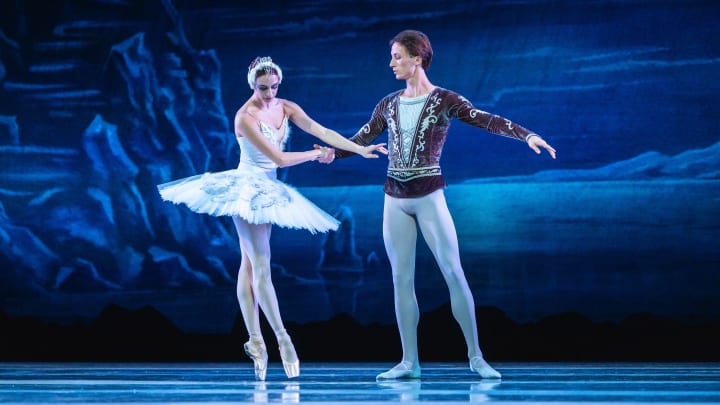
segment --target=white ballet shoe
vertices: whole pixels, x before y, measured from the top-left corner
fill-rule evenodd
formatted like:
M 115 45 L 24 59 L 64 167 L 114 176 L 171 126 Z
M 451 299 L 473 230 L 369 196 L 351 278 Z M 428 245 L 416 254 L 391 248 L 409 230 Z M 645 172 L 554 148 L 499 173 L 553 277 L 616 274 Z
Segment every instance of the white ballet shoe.
M 261 341 L 256 341 L 250 340 L 244 344 L 245 353 L 253 360 L 255 376 L 257 380 L 264 381 L 266 376 L 268 360 L 268 356 L 265 344 Z
M 376 380 L 383 380 L 406 379 L 419 379 L 421 376 L 421 371 L 419 366 L 416 367 L 414 364 L 406 361 L 403 361 L 391 369 L 376 376 Z
M 485 361 L 483 357 L 479 356 L 476 356 L 470 359 L 470 367 L 471 371 L 478 373 L 482 378 L 489 379 L 501 379 L 501 374 L 493 368 Z
M 294 378 L 300 376 L 299 361 L 294 346 L 289 336 L 286 335 L 277 339 L 281 358 L 284 370 L 288 378 Z

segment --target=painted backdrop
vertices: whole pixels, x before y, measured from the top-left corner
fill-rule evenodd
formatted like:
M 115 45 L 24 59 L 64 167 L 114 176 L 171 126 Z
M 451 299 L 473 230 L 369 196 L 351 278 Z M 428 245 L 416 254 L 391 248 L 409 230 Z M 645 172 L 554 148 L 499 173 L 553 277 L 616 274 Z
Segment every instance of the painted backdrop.
M 478 306 L 494 306 L 519 323 L 573 311 L 597 321 L 616 321 L 640 312 L 681 320 L 717 320 L 720 316 L 720 138 L 716 129 L 720 115 L 720 4 L 706 1 L 476 1 L 264 2 L 165 0 L 136 1 L 68 0 L 47 3 L 19 0 L 2 4 L 0 38 L 0 308 L 11 317 L 30 316 L 66 324 L 91 320 L 110 303 L 130 308 L 151 305 L 186 332 L 226 332 L 238 314 L 234 285 L 240 254 L 231 220 L 194 214 L 186 208 L 161 201 L 154 185 L 176 178 L 236 167 L 239 151 L 231 126 L 235 111 L 251 94 L 246 82 L 247 66 L 255 56 L 272 56 L 285 70 L 279 96 L 298 102 L 315 120 L 350 137 L 365 123 L 379 98 L 401 87 L 390 71 L 388 39 L 404 28 L 420 29 L 429 35 L 436 55 L 428 72 L 433 83 L 461 92 L 479 108 L 507 117 L 544 136 L 558 151 L 558 160 L 536 155 L 520 142 L 454 122 L 445 149 L 442 163 L 448 186 L 446 193 L 459 235 L 463 263 Z M 326 320 L 344 312 L 363 324 L 394 322 L 391 276 L 381 234 L 384 171 L 388 161 L 352 157 L 325 166 L 314 162 L 279 171 L 281 177 L 342 221 L 341 230 L 325 235 L 275 228 L 273 232 L 273 276 L 286 320 L 301 323 Z M 448 303 L 448 293 L 429 251 L 420 240 L 416 287 L 423 312 Z M 295 127 L 288 145 L 291 150 L 309 149 L 316 140 Z

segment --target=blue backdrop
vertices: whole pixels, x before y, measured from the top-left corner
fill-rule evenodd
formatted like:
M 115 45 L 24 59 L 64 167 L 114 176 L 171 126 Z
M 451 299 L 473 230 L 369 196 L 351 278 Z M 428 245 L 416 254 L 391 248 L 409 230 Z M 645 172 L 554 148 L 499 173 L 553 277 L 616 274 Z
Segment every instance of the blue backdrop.
M 544 136 L 558 151 L 558 160 L 536 155 L 523 144 L 457 122 L 451 127 L 442 162 L 448 185 L 446 195 L 458 229 L 463 264 L 478 305 L 497 307 L 518 323 L 573 311 L 597 321 L 618 320 L 639 312 L 683 320 L 717 320 L 720 315 L 720 141 L 716 128 L 720 114 L 720 4 L 706 1 L 475 1 L 263 2 L 166 0 L 138 1 L 57 1 L 50 4 L 20 0 L 3 3 L 0 20 L 0 308 L 11 316 L 31 316 L 64 323 L 91 321 L 109 302 L 131 308 L 152 305 L 186 332 L 225 332 L 231 328 L 238 311 L 234 285 L 240 254 L 231 220 L 196 214 L 160 200 L 154 185 L 176 178 L 236 167 L 239 152 L 232 130 L 232 116 L 251 93 L 246 81 L 247 65 L 255 56 L 272 56 L 285 72 L 279 96 L 298 102 L 315 120 L 349 137 L 365 122 L 379 98 L 401 87 L 389 68 L 389 38 L 404 28 L 420 29 L 429 35 L 436 55 L 428 74 L 434 84 L 458 91 L 482 109 L 504 116 Z M 272 235 L 273 275 L 285 320 L 301 323 L 326 320 L 345 312 L 362 323 L 394 323 L 390 271 L 382 240 L 382 188 L 387 160 L 352 157 L 325 166 L 314 162 L 281 170 L 280 176 L 344 223 L 339 231 L 325 235 L 275 228 Z M 447 289 L 429 252 L 421 240 L 417 265 L 417 294 L 424 312 L 448 303 Z M 293 150 L 309 149 L 316 140 L 295 127 L 289 147 Z

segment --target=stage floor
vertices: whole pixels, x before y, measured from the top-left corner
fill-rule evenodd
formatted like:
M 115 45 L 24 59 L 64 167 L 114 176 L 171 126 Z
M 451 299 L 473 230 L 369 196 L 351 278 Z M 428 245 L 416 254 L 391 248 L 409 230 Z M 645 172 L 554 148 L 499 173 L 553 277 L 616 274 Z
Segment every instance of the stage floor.
M 254 380 L 251 362 L 241 363 L 151 363 L 0 363 L 0 404 L 72 404 L 87 403 L 102 404 L 123 403 L 162 404 L 321 403 L 381 404 L 403 402 L 408 404 L 490 402 L 539 404 L 560 403 L 606 403 L 681 404 L 720 403 L 720 363 L 497 363 L 493 365 L 504 375 L 501 381 L 482 380 L 473 376 L 465 363 L 424 363 L 422 380 L 375 382 L 375 375 L 394 365 L 389 363 L 301 363 L 301 374 L 297 379 L 287 380 L 279 363 L 271 363 L 265 383 Z

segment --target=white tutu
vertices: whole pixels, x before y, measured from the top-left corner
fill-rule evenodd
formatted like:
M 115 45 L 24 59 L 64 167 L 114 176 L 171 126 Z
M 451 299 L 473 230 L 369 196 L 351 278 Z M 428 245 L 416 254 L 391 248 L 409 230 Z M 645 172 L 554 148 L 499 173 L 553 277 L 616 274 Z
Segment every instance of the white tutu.
M 178 204 L 184 204 L 195 212 L 218 216 L 239 216 L 250 223 L 257 224 L 269 223 L 288 228 L 306 229 L 313 233 L 338 229 L 339 221 L 303 196 L 292 187 L 274 178 L 275 170 L 268 171 L 255 167 L 241 164 L 238 168 L 220 172 L 210 172 L 157 185 L 162 199 Z

